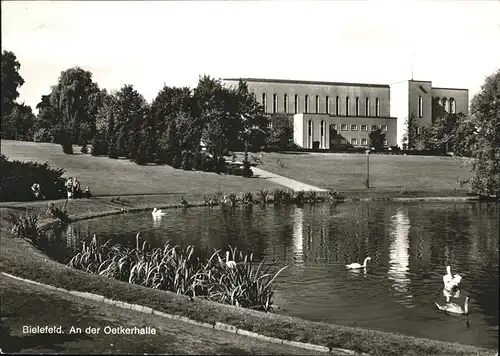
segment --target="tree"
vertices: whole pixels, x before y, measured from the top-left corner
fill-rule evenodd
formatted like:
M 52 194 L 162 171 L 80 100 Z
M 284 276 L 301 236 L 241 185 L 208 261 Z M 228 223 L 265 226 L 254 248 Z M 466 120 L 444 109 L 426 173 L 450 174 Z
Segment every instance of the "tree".
M 414 150 L 416 147 L 416 143 L 418 134 L 417 132 L 418 128 L 416 116 L 414 112 L 411 112 L 411 113 L 407 119 L 406 117 L 405 124 L 405 133 L 403 139 L 403 149 L 407 149 Z
M 33 140 L 33 128 L 36 118 L 32 111 L 31 107 L 24 104 L 14 103 L 9 113 L 5 113 L 2 117 L 2 131 L 1 136 L 3 139 L 24 140 Z
M 293 123 L 290 117 L 286 114 L 273 114 L 271 117 L 272 127 L 269 132 L 269 135 L 267 141 L 267 147 L 279 150 L 283 150 L 287 149 L 291 147 L 293 143 Z
M 18 89 L 24 84 L 24 80 L 19 73 L 20 68 L 21 66 L 14 53 L 10 51 L 3 50 L 1 57 L 1 106 L 2 128 L 3 132 L 4 123 L 3 121 L 4 115 L 9 115 L 19 95 Z
M 425 149 L 430 150 L 446 152 L 452 151 L 454 150 L 458 139 L 457 130 L 460 122 L 465 119 L 465 115 L 461 114 L 453 114 L 445 113 L 444 115 L 436 117 L 432 125 L 428 127 L 421 127 L 420 133 L 417 137 L 423 144 Z
M 79 67 L 74 67 L 61 72 L 57 86 L 54 87 L 50 96 L 50 104 L 55 109 L 55 113 L 59 116 L 57 140 L 62 144 L 67 146 L 76 143 L 82 143 L 81 128 L 82 123 L 95 124 L 95 119 L 92 115 L 97 111 L 99 94 L 99 89 L 97 85 L 92 79 L 92 73 L 84 70 Z
M 113 94 L 114 99 L 114 107 L 113 111 L 115 119 L 115 134 L 118 134 L 118 151 L 119 156 L 124 156 L 133 160 L 138 157 L 140 145 L 143 139 L 145 140 L 150 107 L 144 97 L 131 85 L 126 85 L 117 92 Z
M 473 159 L 471 175 L 469 181 L 470 187 L 473 192 L 483 196 L 493 196 L 500 197 L 500 69 L 497 72 L 487 77 L 479 93 L 474 96 L 471 104 L 470 115 L 469 119 L 463 121 L 458 131 L 462 134 L 468 134 L 467 140 L 470 147 L 470 154 Z
M 370 132 L 369 135 L 369 142 L 370 148 L 374 148 L 376 151 L 383 150 L 384 146 L 385 134 L 380 128 L 378 129 Z

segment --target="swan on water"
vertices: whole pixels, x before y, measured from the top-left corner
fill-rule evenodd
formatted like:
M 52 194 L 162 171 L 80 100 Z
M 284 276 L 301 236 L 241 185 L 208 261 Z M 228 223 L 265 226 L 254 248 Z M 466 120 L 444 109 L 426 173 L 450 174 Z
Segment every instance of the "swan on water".
M 152 214 L 154 216 L 161 216 L 167 214 L 164 212 L 160 209 L 154 208 Z
M 236 262 L 232 260 L 229 260 L 229 253 L 230 255 L 229 251 L 226 251 L 226 260 L 225 265 L 229 268 L 235 268 L 236 266 Z
M 445 305 L 441 306 L 436 302 L 435 303 L 435 304 L 439 310 L 449 313 L 456 314 L 468 314 L 468 305 L 469 297 L 465 298 L 464 306 L 463 308 L 459 305 L 455 303 L 449 303 Z
M 463 278 L 460 275 L 456 274 L 453 276 L 451 272 L 451 267 L 447 265 L 446 270 L 447 268 L 447 274 L 443 276 L 443 281 L 445 289 L 450 290 L 457 288 Z
M 365 268 L 367 264 L 367 261 L 371 260 L 371 257 L 366 257 L 364 261 L 363 265 L 362 265 L 358 263 L 354 263 L 347 265 L 346 266 L 347 269 L 354 269 Z

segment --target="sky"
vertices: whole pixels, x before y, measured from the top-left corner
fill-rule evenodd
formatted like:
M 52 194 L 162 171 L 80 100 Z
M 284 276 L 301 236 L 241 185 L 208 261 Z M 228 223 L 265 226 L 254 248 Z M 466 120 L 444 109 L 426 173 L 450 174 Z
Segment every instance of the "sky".
M 100 87 L 113 90 L 130 83 L 151 102 L 163 85 L 195 87 L 200 75 L 207 74 L 214 78 L 241 77 L 371 83 L 388 84 L 410 79 L 421 80 L 431 80 L 434 87 L 468 88 L 470 100 L 478 92 L 486 77 L 500 68 L 500 1 L 455 0 L 335 1 L 257 1 L 83 1 L 75 2 L 53 1 L 2 1 L 2 49 L 14 52 L 21 64 L 20 73 L 25 81 L 18 100 L 34 107 L 57 81 L 61 71 L 76 66 L 89 70 Z

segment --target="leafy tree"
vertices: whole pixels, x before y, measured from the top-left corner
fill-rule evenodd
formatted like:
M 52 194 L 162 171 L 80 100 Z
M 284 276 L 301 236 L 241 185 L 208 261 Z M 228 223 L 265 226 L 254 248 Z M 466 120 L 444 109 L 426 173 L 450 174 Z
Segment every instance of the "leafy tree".
M 267 146 L 279 150 L 284 150 L 290 148 L 293 143 L 293 123 L 290 117 L 286 114 L 273 114 L 271 117 L 272 127 L 270 130 L 269 135 L 267 141 Z
M 147 128 L 148 118 L 149 106 L 144 97 L 134 89 L 132 85 L 126 85 L 113 95 L 114 99 L 114 109 L 116 122 L 115 123 L 115 134 L 118 134 L 118 142 L 119 156 L 124 156 L 133 160 L 136 159 L 139 152 L 139 147 L 142 141 L 146 136 L 145 132 Z
M 459 133 L 464 134 L 468 134 L 467 142 L 470 146 L 471 157 L 474 158 L 472 165 L 472 170 L 469 182 L 471 190 L 479 195 L 500 197 L 500 69 L 498 71 L 486 78 L 480 92 L 474 96 L 471 105 L 469 120 L 464 120 L 459 129 Z
M 2 133 L 1 135 L 3 139 L 24 140 L 32 140 L 33 136 L 34 126 L 36 118 L 32 111 L 31 107 L 24 104 L 14 103 L 9 113 L 5 113 L 2 117 Z
M 56 109 L 56 114 L 59 115 L 59 121 L 58 130 L 60 134 L 60 139 L 69 142 L 59 142 L 67 146 L 76 143 L 80 143 L 83 141 L 81 135 L 81 124 L 86 122 L 89 123 L 95 122 L 95 117 L 91 116 L 92 111 L 96 111 L 96 96 L 99 92 L 98 85 L 92 81 L 92 73 L 84 70 L 79 67 L 74 67 L 61 72 L 57 86 L 54 87 L 50 96 L 50 103 L 52 107 Z
M 448 152 L 454 150 L 458 139 L 457 130 L 459 124 L 466 116 L 462 114 L 450 114 L 446 113 L 442 116 L 438 116 L 430 127 L 422 127 L 420 133 L 417 138 L 422 141 L 425 149 L 439 151 Z
M 407 149 L 412 150 L 416 149 L 417 138 L 418 136 L 417 130 L 418 128 L 416 115 L 412 111 L 408 118 L 406 118 L 405 123 L 405 133 L 403 139 L 403 149 Z
M 374 148 L 376 151 L 383 150 L 384 146 L 385 134 L 381 129 L 376 129 L 378 130 L 371 131 L 369 134 L 369 144 L 370 148 Z
M 19 73 L 19 71 L 21 66 L 15 54 L 10 51 L 3 50 L 1 57 L 1 106 L 2 128 L 2 132 L 4 128 L 4 121 L 3 123 L 4 116 L 10 114 L 15 102 L 19 96 L 18 90 L 25 82 Z

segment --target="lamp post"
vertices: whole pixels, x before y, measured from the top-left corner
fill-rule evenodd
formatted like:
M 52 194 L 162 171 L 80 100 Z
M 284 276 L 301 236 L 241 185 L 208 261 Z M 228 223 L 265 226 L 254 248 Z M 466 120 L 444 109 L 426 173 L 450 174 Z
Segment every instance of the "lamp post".
M 369 162 L 370 152 L 371 152 L 369 149 L 365 151 L 367 158 L 367 177 L 365 183 L 366 188 L 368 189 L 370 188 L 369 179 Z

